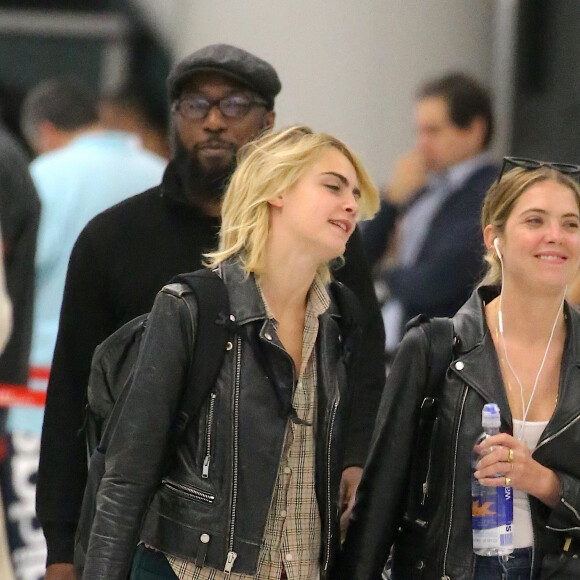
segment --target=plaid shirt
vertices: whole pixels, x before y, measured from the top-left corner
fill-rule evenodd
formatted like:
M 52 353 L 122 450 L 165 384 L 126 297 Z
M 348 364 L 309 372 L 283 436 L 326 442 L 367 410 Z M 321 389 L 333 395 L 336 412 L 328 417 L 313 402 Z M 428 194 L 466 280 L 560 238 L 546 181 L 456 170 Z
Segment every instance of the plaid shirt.
M 293 403 L 299 418 L 306 420 L 309 425 L 300 425 L 288 421 L 282 455 L 271 505 L 268 516 L 259 556 L 256 576 L 234 573 L 229 578 L 233 580 L 264 580 L 279 579 L 284 570 L 289 580 L 316 580 L 319 576 L 319 560 L 321 540 L 321 524 L 315 489 L 315 441 L 314 432 L 317 406 L 316 395 L 317 376 L 315 343 L 318 331 L 318 316 L 328 309 L 330 302 L 328 294 L 322 281 L 316 277 L 309 292 L 302 343 L 302 365 L 293 397 Z M 167 554 L 167 558 L 179 580 L 222 580 L 226 578 L 223 571 L 207 567 L 199 568 L 192 563 Z M 273 318 L 262 294 L 268 317 Z

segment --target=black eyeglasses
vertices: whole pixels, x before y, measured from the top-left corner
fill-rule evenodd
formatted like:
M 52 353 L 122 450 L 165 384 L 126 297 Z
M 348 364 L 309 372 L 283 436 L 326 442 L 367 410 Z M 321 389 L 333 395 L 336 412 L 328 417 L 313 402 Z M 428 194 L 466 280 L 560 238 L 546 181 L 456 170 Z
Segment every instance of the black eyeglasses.
M 515 157 L 504 157 L 500 173 L 496 182 L 500 181 L 505 171 L 515 167 L 519 167 L 528 171 L 538 169 L 542 167 L 553 169 L 563 174 L 577 177 L 580 176 L 580 165 L 571 164 L 565 163 L 540 161 L 527 158 Z
M 234 93 L 220 99 L 213 100 L 197 95 L 189 95 L 173 103 L 173 110 L 178 112 L 185 117 L 192 120 L 201 120 L 206 118 L 212 108 L 216 105 L 224 117 L 232 119 L 240 119 L 247 115 L 250 110 L 255 107 L 266 107 L 266 102 L 247 94 L 241 93 Z

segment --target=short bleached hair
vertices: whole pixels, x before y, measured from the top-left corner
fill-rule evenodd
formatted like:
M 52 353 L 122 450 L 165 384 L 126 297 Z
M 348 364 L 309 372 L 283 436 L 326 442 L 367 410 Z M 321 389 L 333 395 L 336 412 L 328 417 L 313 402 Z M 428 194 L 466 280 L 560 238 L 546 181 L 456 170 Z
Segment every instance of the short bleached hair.
M 269 201 L 292 188 L 305 173 L 315 164 L 326 149 L 334 148 L 344 155 L 354 167 L 358 179 L 360 194 L 358 220 L 371 218 L 379 208 L 379 196 L 376 188 L 356 155 L 341 141 L 325 133 L 316 133 L 307 126 L 294 126 L 280 131 L 267 133 L 240 149 L 237 168 L 232 177 L 225 194 L 222 206 L 222 221 L 218 249 L 206 255 L 207 267 L 214 267 L 230 257 L 239 254 L 244 271 L 259 274 L 264 265 L 265 251 L 270 225 Z M 318 271 L 325 281 L 330 278 L 328 265 L 324 264 Z

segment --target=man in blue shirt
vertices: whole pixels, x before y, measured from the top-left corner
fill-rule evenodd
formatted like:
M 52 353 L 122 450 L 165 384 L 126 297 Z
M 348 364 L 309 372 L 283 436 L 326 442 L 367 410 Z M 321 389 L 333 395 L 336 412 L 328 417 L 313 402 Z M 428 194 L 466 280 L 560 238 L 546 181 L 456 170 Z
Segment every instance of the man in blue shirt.
M 45 368 L 50 366 L 57 334 L 60 308 L 70 253 L 80 231 L 92 217 L 128 197 L 160 183 L 167 161 L 145 150 L 134 135 L 125 132 L 104 130 L 99 125 L 97 103 L 93 96 L 80 84 L 50 79 L 37 87 L 27 96 L 23 106 L 22 125 L 30 144 L 39 155 L 31 164 L 30 170 L 41 200 L 42 208 L 36 255 L 36 292 L 32 347 L 32 366 Z

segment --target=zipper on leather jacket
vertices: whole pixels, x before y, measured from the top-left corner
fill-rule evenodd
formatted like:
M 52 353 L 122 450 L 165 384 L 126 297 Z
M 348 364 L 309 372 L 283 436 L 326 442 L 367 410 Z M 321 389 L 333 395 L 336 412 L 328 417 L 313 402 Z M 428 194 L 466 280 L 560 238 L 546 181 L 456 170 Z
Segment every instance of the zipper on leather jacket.
M 563 498 L 561 498 L 560 501 L 569 511 L 571 511 L 577 520 L 580 520 L 580 514 L 576 508 L 570 504 Z M 566 531 L 577 530 L 580 528 L 577 526 L 573 526 L 566 528 L 556 528 L 549 526 L 545 526 L 549 529 L 556 531 Z
M 560 435 L 578 421 L 580 420 L 580 415 L 578 415 L 568 423 L 561 428 L 555 433 L 542 441 L 538 444 L 534 452 L 534 455 L 537 451 L 537 450 Z
M 232 497 L 230 513 L 230 524 L 228 548 L 228 552 L 224 569 L 225 575 L 228 579 L 231 575 L 234 562 L 237 557 L 237 553 L 233 551 L 237 505 L 238 484 L 239 440 L 239 408 L 240 386 L 241 364 L 241 341 L 239 336 L 235 337 L 236 349 L 236 354 L 234 364 L 234 393 L 233 428 L 232 479 Z
M 162 484 L 169 488 L 179 492 L 188 496 L 195 500 L 210 504 L 214 502 L 215 498 L 216 497 L 212 494 L 194 487 L 179 483 L 173 481 L 165 478 L 166 479 L 162 479 Z
M 211 393 L 210 397 L 206 430 L 205 445 L 205 452 L 206 454 L 203 462 L 202 473 L 202 478 L 208 478 L 211 458 L 212 446 L 212 429 L 213 425 L 216 395 L 215 393 Z
M 332 532 L 331 501 L 331 450 L 332 434 L 334 429 L 334 425 L 339 399 L 337 398 L 333 403 L 329 424 L 327 446 L 327 495 L 326 500 L 327 506 L 327 534 L 326 551 L 323 568 L 326 573 L 330 561 L 331 539 Z
M 455 496 L 455 483 L 457 464 L 457 451 L 459 439 L 459 433 L 466 400 L 468 392 L 468 387 L 465 385 L 461 401 L 460 411 L 455 432 L 455 445 L 453 453 L 453 475 L 450 500 L 451 501 L 446 543 L 445 545 L 443 561 L 443 574 L 442 578 L 444 579 L 448 578 L 446 571 L 446 564 L 449 548 L 453 517 L 453 508 Z
M 430 475 L 432 464 L 432 460 L 434 441 L 434 437 L 431 437 L 430 446 L 429 450 L 427 471 L 425 476 L 425 480 L 422 485 L 422 494 L 421 505 L 424 506 L 429 492 L 429 483 Z
M 562 497 L 561 501 L 565 507 L 569 509 L 575 516 L 577 520 L 580 520 L 580 515 L 578 511 L 570 504 L 563 498 Z M 576 527 L 573 529 L 577 529 L 577 527 Z
M 224 568 L 225 577 L 230 578 L 231 576 L 233 565 L 237 556 L 238 555 L 234 552 L 230 551 L 227 555 L 226 564 Z

